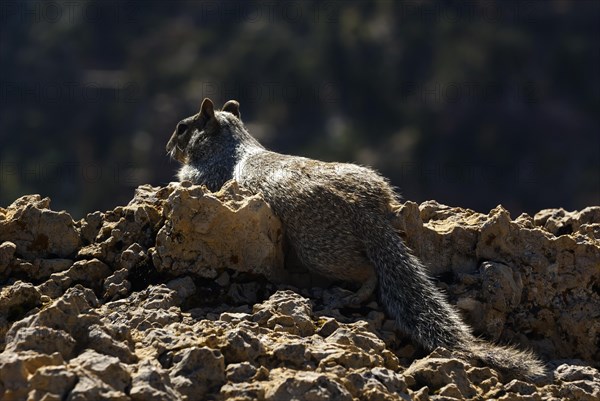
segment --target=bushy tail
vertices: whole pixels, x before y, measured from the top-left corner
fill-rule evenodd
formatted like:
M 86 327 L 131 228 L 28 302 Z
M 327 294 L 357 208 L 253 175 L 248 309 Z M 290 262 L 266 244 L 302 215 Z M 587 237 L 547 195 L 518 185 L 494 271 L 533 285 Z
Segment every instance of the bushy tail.
M 379 295 L 385 309 L 396 321 L 399 327 L 427 349 L 432 350 L 439 346 L 458 351 L 477 358 L 506 375 L 512 377 L 532 378 L 544 375 L 543 365 L 531 353 L 494 345 L 477 340 L 471 333 L 469 327 L 463 323 L 457 311 L 447 302 L 439 289 L 433 284 L 421 262 L 414 257 L 389 223 L 383 221 L 378 224 L 369 223 L 362 226 L 371 231 L 365 240 L 368 257 L 375 266 L 379 284 Z
M 501 346 L 481 341 L 477 341 L 471 344 L 470 348 L 467 352 L 483 362 L 499 371 L 507 380 L 514 379 L 524 379 L 533 380 L 543 378 L 547 373 L 543 363 L 530 351 L 523 351 L 507 346 Z

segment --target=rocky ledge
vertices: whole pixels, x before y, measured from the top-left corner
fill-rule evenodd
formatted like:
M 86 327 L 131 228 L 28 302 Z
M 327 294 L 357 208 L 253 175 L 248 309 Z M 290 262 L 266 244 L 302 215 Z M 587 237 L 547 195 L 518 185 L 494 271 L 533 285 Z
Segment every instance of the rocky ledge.
M 429 202 L 418 205 L 409 201 L 397 210 L 396 227 L 417 255 L 426 263 L 451 302 L 455 303 L 476 334 L 491 341 L 532 349 L 548 364 L 549 376 L 534 383 L 505 378 L 477 361 L 461 359 L 444 348 L 426 354 L 394 327 L 375 299 L 357 309 L 335 309 L 334 301 L 352 289 L 307 274 L 284 249 L 282 225 L 260 196 L 251 195 L 230 182 L 218 194 L 186 183 L 157 188 L 142 185 L 129 205 L 91 214 L 76 222 L 67 213 L 50 210 L 50 200 L 36 195 L 22 197 L 0 213 L 0 400 L 186 400 L 209 399 L 261 400 L 454 400 L 458 399 L 541 400 L 598 400 L 600 388 L 600 207 L 589 207 L 581 211 L 544 210 L 532 217 L 524 214 L 514 219 L 500 205 L 486 214 Z

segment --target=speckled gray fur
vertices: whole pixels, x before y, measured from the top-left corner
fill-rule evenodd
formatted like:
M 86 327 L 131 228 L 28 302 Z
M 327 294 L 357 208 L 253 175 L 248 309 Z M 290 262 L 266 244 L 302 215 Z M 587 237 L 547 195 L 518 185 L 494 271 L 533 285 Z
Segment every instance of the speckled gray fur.
M 377 286 L 380 301 L 402 330 L 427 349 L 431 350 L 440 346 L 477 357 L 510 377 L 534 378 L 544 374 L 544 367 L 531 353 L 494 345 L 475 339 L 456 311 L 427 276 L 426 270 L 419 260 L 412 255 L 392 226 L 390 220 L 400 199 L 385 178 L 368 168 L 346 163 L 330 163 L 268 151 L 250 135 L 241 121 L 238 102 L 228 101 L 221 111 L 215 111 L 211 100 L 205 99 L 198 114 L 180 121 L 167 146 L 168 153 L 184 164 L 177 175 L 179 179 L 205 185 L 213 191 L 217 190 L 228 180 L 235 179 L 244 187 L 255 193 L 261 193 L 284 224 L 289 241 L 303 264 L 311 270 L 332 278 L 362 284 L 361 288 L 355 296 L 342 302 L 355 304 L 366 300 Z

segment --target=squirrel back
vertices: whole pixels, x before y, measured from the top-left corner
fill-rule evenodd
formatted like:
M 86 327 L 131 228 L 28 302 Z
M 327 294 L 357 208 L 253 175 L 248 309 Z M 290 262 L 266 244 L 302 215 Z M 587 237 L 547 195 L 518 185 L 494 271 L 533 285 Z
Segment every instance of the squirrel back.
M 340 304 L 358 304 L 368 299 L 376 288 L 381 302 L 386 310 L 396 321 L 399 327 L 429 351 L 440 346 L 478 358 L 510 377 L 536 378 L 546 374 L 543 365 L 530 353 L 507 347 L 501 347 L 476 339 L 454 309 L 427 275 L 425 267 L 407 248 L 390 223 L 400 199 L 387 180 L 369 168 L 347 163 L 330 163 L 268 151 L 249 134 L 242 123 L 238 102 L 228 101 L 221 111 L 215 111 L 211 100 L 205 99 L 198 114 L 180 121 L 167 146 L 167 152 L 183 164 L 178 174 L 179 179 L 205 185 L 215 192 L 228 180 L 235 179 L 244 187 L 255 193 L 261 193 L 285 226 L 288 240 L 301 261 L 308 269 L 332 278 L 360 284 L 361 288 L 350 299 L 340 300 Z

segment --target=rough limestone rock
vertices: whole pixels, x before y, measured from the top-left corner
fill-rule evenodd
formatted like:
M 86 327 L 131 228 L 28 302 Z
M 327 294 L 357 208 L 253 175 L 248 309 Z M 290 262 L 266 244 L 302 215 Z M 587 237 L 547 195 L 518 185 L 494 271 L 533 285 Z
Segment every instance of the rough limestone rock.
M 112 266 L 120 263 L 123 252 L 135 244 L 146 251 L 154 245 L 157 232 L 164 224 L 163 207 L 166 197 L 177 188 L 177 184 L 162 188 L 156 188 L 145 185 L 138 188 L 132 201 L 126 206 L 118 207 L 111 211 L 90 213 L 83 219 L 75 224 L 80 228 L 81 237 L 85 246 L 80 249 L 77 256 L 86 259 L 96 258 L 105 263 Z
M 4 346 L 4 342 L 6 333 L 10 326 L 10 321 L 14 321 L 23 318 L 27 312 L 41 305 L 41 293 L 30 283 L 18 281 L 12 285 L 3 287 L 0 291 L 0 346 Z
M 551 216 L 565 216 L 564 210 L 541 212 L 534 218 L 524 214 L 512 221 L 507 211 L 500 206 L 492 209 L 488 215 L 461 208 L 452 208 L 431 201 L 418 205 L 409 201 L 399 209 L 398 228 L 403 231 L 408 244 L 430 269 L 432 274 L 446 279 L 442 286 L 449 294 L 449 298 L 463 310 L 467 321 L 476 331 L 501 342 L 525 345 L 548 358 L 576 358 L 600 361 L 600 232 L 590 227 L 600 227 L 600 207 L 589 207 L 580 212 L 567 213 L 561 225 L 570 227 L 568 232 L 558 236 L 546 230 L 548 224 L 558 235 L 558 222 L 549 223 Z
M 0 275 L 3 275 L 6 270 L 11 263 L 14 257 L 16 250 L 16 245 L 11 242 L 7 241 L 0 244 Z
M 153 260 L 159 270 L 180 274 L 193 273 L 203 277 L 214 278 L 227 267 L 240 271 L 251 271 L 272 277 L 283 266 L 283 253 L 282 248 L 283 234 L 280 221 L 273 215 L 269 207 L 259 195 L 253 195 L 237 186 L 236 182 L 229 182 L 218 193 L 212 193 L 199 186 L 185 186 L 170 194 L 164 206 L 166 221 L 156 237 L 156 249 Z
M 16 252 L 23 257 L 29 259 L 37 257 L 65 257 L 74 253 L 81 244 L 80 236 L 70 215 L 64 211 L 56 212 L 49 209 L 50 203 L 50 198 L 43 198 L 39 195 L 22 196 L 6 209 L 0 209 L 0 242 L 9 241 L 16 245 Z
M 486 214 L 445 206 L 432 201 L 418 205 L 408 201 L 397 210 L 396 227 L 476 332 L 484 338 L 533 350 L 547 362 L 549 377 L 535 382 L 505 379 L 493 369 L 442 348 L 427 354 L 397 329 L 374 297 L 358 308 L 338 309 L 336 301 L 351 291 L 321 280 L 320 285 L 296 287 L 282 280 L 282 225 L 259 196 L 252 196 L 231 181 L 217 194 L 187 183 L 161 187 L 141 186 L 129 205 L 91 214 L 76 222 L 66 213 L 49 210 L 49 200 L 36 195 L 22 197 L 0 213 L 0 400 L 14 400 L 291 400 L 598 400 L 600 394 L 600 207 L 590 207 L 580 211 L 544 210 L 532 217 L 524 215 L 514 219 L 500 206 Z

